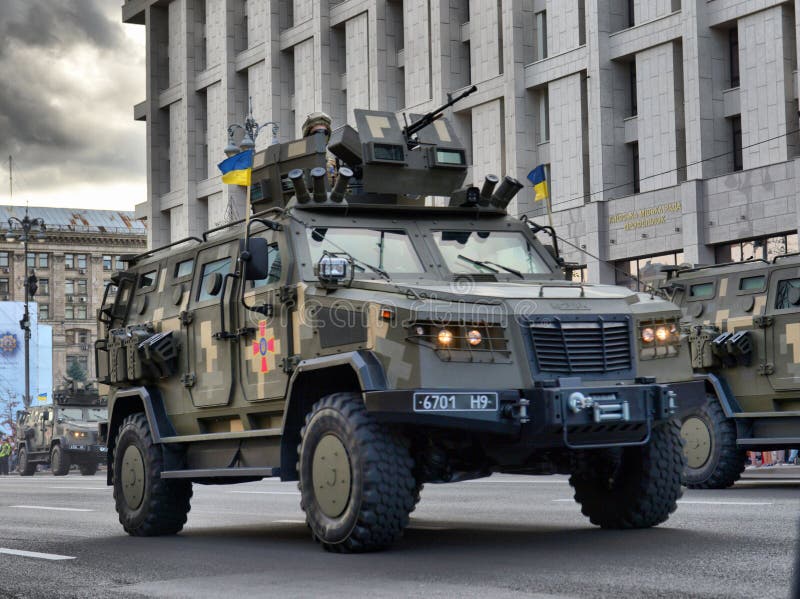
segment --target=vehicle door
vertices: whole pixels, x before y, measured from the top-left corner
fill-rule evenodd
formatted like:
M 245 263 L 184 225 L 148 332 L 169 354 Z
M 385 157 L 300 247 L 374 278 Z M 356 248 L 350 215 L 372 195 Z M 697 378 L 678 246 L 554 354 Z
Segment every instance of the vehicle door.
M 766 312 L 768 318 L 765 323 L 768 329 L 766 337 L 772 341 L 767 344 L 767 357 L 766 370 L 770 383 L 775 390 L 793 390 L 800 389 L 800 267 L 795 266 L 774 270 L 770 276 Z
M 248 401 L 253 402 L 277 399 L 283 400 L 289 376 L 284 369 L 283 359 L 289 357 L 290 343 L 289 338 L 293 316 L 293 295 L 288 284 L 291 268 L 292 258 L 285 231 L 266 230 L 253 235 L 266 239 L 268 243 L 268 277 L 264 280 L 244 282 L 244 303 L 250 307 L 257 307 L 259 311 L 251 310 L 239 303 L 238 312 L 242 335 L 239 343 L 241 378 L 244 395 Z M 271 428 L 280 424 L 263 423 L 263 428 Z
M 52 437 L 53 414 L 50 409 L 43 409 L 37 416 L 37 422 L 35 440 L 35 451 L 45 451 L 49 446 L 49 442 Z
M 238 249 L 233 242 L 225 242 L 199 251 L 186 316 L 189 320 L 187 349 L 192 370 L 184 378 L 193 406 L 200 407 L 227 405 L 231 398 L 234 379 L 234 368 L 232 358 L 232 341 L 225 336 L 232 328 L 229 303 L 236 285 L 233 276 Z

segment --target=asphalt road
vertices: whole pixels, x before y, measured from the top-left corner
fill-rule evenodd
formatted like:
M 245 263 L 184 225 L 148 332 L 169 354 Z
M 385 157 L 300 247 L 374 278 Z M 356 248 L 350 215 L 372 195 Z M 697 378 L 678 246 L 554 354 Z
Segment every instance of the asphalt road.
M 333 555 L 312 543 L 303 520 L 296 484 L 272 481 L 217 487 L 196 485 L 187 527 L 178 537 L 130 538 L 120 528 L 103 472 L 93 477 L 37 475 L 32 478 L 0 477 L 0 597 L 321 597 L 489 597 L 494 598 L 637 597 L 789 597 L 797 541 L 800 476 L 798 469 L 753 474 L 726 491 L 687 491 L 676 513 L 666 524 L 645 531 L 603 531 L 592 526 L 580 513 L 565 477 L 494 476 L 480 481 L 426 487 L 403 542 L 390 550 L 369 555 Z M 19 555 L 19 550 L 46 555 Z

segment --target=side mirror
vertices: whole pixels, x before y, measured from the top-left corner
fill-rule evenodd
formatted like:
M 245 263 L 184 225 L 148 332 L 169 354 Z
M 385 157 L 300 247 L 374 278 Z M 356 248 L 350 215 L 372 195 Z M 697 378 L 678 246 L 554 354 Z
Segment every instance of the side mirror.
M 251 237 L 246 244 L 245 240 L 240 240 L 240 257 L 244 266 L 244 278 L 248 281 L 264 280 L 268 278 L 269 274 L 268 256 L 269 250 L 269 245 L 267 240 L 261 237 Z

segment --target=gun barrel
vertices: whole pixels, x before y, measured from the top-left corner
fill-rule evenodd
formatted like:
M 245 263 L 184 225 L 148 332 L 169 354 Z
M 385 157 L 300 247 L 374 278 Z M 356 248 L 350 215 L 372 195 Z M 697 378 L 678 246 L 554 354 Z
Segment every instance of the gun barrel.
M 478 89 L 476 85 L 472 85 L 471 87 L 463 92 L 455 98 L 448 96 L 448 102 L 436 109 L 426 114 L 419 120 L 407 126 L 404 130 L 406 138 L 410 137 L 433 122 L 445 110 L 474 92 Z

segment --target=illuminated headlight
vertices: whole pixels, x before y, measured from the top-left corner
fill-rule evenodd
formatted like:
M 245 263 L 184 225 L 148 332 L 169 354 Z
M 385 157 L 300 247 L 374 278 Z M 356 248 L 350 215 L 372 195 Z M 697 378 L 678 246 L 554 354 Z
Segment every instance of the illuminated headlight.
M 639 323 L 639 354 L 641 359 L 645 360 L 672 357 L 678 354 L 681 342 L 680 331 L 677 319 L 663 319 L 665 320 L 647 321 Z
M 454 336 L 452 332 L 448 329 L 443 329 L 438 332 L 437 339 L 438 343 L 443 346 L 448 347 L 452 344 Z
M 472 346 L 477 346 L 481 343 L 482 339 L 482 335 L 481 335 L 480 331 L 474 329 L 468 331 L 466 336 L 468 344 Z
M 78 438 L 84 438 L 88 435 L 87 434 L 86 432 L 77 431 L 73 431 L 72 433 L 73 437 Z

